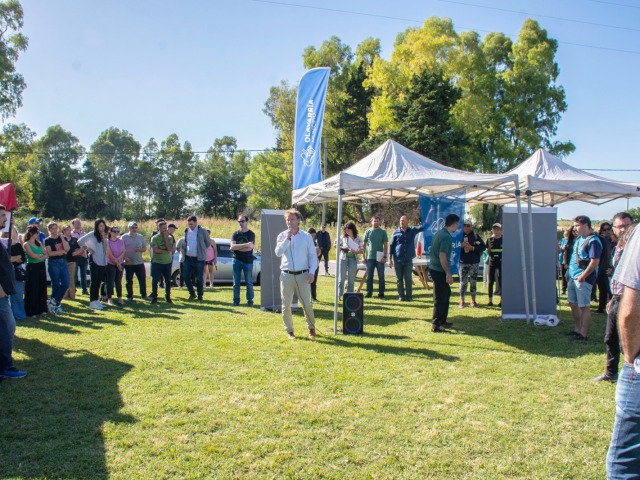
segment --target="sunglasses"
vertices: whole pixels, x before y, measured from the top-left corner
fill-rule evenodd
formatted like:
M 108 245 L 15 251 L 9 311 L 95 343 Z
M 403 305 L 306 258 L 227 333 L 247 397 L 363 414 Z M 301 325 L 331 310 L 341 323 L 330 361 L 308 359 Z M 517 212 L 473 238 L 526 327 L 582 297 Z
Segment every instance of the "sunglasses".
M 602 230 L 603 232 L 610 231 L 611 231 L 611 228 L 603 228 Z
M 246 220 L 241 220 L 239 221 L 237 222 L 239 223 L 246 223 Z
M 111 233 L 120 233 L 120 231 L 118 230 L 111 230 Z

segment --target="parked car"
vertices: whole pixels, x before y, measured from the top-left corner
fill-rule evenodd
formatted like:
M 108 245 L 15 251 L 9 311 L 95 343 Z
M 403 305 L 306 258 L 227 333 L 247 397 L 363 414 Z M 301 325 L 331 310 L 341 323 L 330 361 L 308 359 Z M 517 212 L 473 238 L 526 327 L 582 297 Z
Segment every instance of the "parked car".
M 224 238 L 213 238 L 216 244 L 217 256 L 217 266 L 215 271 L 214 284 L 233 284 L 232 251 L 230 250 L 231 240 Z M 254 285 L 260 285 L 261 277 L 261 258 L 259 253 L 254 253 L 253 272 L 253 281 Z M 179 255 L 177 251 L 173 254 L 172 273 L 171 279 L 174 286 L 178 286 L 180 282 L 179 259 Z M 244 276 L 242 276 L 242 281 L 244 284 Z

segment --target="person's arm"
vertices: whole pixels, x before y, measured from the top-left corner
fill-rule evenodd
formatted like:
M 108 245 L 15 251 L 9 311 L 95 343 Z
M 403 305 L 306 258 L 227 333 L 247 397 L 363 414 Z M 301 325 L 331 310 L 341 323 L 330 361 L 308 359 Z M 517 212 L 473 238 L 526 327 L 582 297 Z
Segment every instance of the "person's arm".
M 281 232 L 278 237 L 275 249 L 275 253 L 277 257 L 282 257 L 285 251 L 289 246 L 290 242 L 288 232 Z
M 367 242 L 365 241 L 363 241 L 362 247 L 363 251 L 363 255 L 362 262 L 364 264 L 366 264 L 366 254 Z
M 38 254 L 34 253 L 32 249 L 30 243 L 26 242 L 25 241 L 24 248 L 26 255 L 33 259 L 40 260 L 42 260 L 46 258 L 46 254 Z
M 214 265 L 217 264 L 217 246 L 214 239 L 212 238 L 210 238 L 210 243 L 213 249 L 213 252 L 214 256 L 213 261 Z
M 388 247 L 389 245 L 388 240 L 383 243 L 383 254 L 382 263 L 385 263 L 385 261 L 388 257 Z
M 65 256 L 67 254 L 66 253 L 63 249 L 62 251 L 52 250 L 50 246 L 45 244 L 45 251 L 47 252 L 47 256 L 50 258 Z
M 393 234 L 392 233 L 392 237 L 388 259 L 388 266 L 391 267 L 393 266 L 393 260 L 395 252 L 395 247 L 397 242 L 397 238 L 398 237 Z
M 144 241 L 144 237 L 142 237 L 142 239 L 141 246 L 136 247 L 135 250 L 137 252 L 142 253 L 146 251 L 147 250 L 146 241 Z
M 624 360 L 629 363 L 633 363 L 634 359 L 640 352 L 640 291 L 629 287 L 625 285 L 622 298 L 619 305 L 618 316 L 618 324 L 621 343 L 624 354 Z
M 313 283 L 315 276 L 315 272 L 318 267 L 318 259 L 316 253 L 315 245 L 310 234 L 309 236 L 309 240 L 307 243 L 307 254 L 309 265 L 309 270 L 307 280 L 309 284 Z

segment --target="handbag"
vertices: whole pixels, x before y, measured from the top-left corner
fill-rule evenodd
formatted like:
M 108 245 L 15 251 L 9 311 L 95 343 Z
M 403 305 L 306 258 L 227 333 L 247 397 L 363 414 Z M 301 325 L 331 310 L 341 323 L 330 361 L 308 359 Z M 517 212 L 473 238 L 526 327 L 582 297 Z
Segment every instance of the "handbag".
M 27 274 L 25 269 L 23 265 L 15 265 L 14 268 L 15 277 L 16 281 L 25 281 L 26 279 Z

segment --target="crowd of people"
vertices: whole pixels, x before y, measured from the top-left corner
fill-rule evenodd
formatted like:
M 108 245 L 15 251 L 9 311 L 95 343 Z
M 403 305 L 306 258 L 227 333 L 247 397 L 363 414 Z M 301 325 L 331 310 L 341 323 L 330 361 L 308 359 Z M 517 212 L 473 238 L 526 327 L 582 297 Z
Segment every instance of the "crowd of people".
M 159 285 L 164 284 L 166 302 L 171 303 L 171 269 L 174 251 L 179 250 L 181 278 L 189 291 L 189 301 L 202 301 L 208 267 L 216 264 L 216 246 L 209 231 L 199 226 L 197 216 L 189 216 L 183 238 L 175 240 L 176 226 L 160 218 L 149 243 L 151 263 L 151 295 L 147 297 L 146 272 L 142 255 L 148 248 L 136 222 L 128 223 L 128 233 L 121 235 L 120 228 L 97 219 L 90 233 L 83 232 L 79 219 L 61 227 L 55 222 L 48 223 L 43 233 L 41 218 L 31 218 L 25 233 L 20 236 L 13 218 L 0 248 L 0 378 L 22 378 L 28 374 L 14 365 L 12 351 L 16 320 L 48 313 L 63 314 L 62 300 L 76 298 L 76 277 L 85 295 L 89 293 L 91 308 L 97 310 L 124 303 L 122 281 L 125 276 L 127 301 L 133 300 L 133 278 L 137 276 L 140 298 L 157 303 Z M 587 216 L 577 216 L 558 245 L 558 261 L 562 275 L 562 294 L 566 293 L 575 326 L 568 334 L 575 340 L 586 340 L 590 325 L 592 300 L 598 301 L 598 312 L 607 312 L 605 372 L 592 380 L 618 382 L 616 419 L 607 461 L 609 476 L 634 469 L 640 471 L 640 407 L 638 403 L 640 371 L 640 265 L 638 258 L 640 234 L 635 235 L 631 215 L 621 211 L 595 233 Z M 412 280 L 415 240 L 422 228 L 409 226 L 408 218 L 402 215 L 390 241 L 378 217 L 374 215 L 361 240 L 356 224 L 349 222 L 342 227 L 342 235 L 336 241 L 340 274 L 338 294 L 353 292 L 359 259 L 365 265 L 367 277 L 366 298 L 373 297 L 374 273 L 378 275 L 378 298 L 385 299 L 384 266 L 395 267 L 398 302 L 413 301 Z M 303 309 L 309 338 L 316 338 L 315 316 L 312 303 L 317 300 L 316 284 L 321 260 L 325 258 L 325 274 L 329 273 L 328 254 L 332 244 L 325 224 L 318 233 L 313 227 L 306 232 L 300 229 L 302 214 L 291 208 L 284 215 L 287 228 L 276 239 L 275 255 L 280 258 L 280 283 L 283 325 L 288 337 L 295 340 L 292 305 L 295 293 Z M 460 308 L 477 307 L 476 286 L 479 264 L 484 260 L 489 270 L 488 305 L 493 305 L 493 295 L 501 295 L 502 226 L 496 222 L 486 243 L 474 230 L 471 220 L 464 220 L 460 256 Z M 434 235 L 429 252 L 429 273 L 434 285 L 431 332 L 446 332 L 452 325 L 448 320 L 451 293 L 453 234 L 459 229 L 461 218 L 451 213 L 444 220 L 444 227 Z M 239 228 L 232 236 L 230 248 L 233 254 L 233 305 L 240 305 L 240 277 L 245 276 L 247 306 L 253 306 L 252 264 L 255 235 L 248 227 L 248 217 L 239 216 Z M 8 212 L 0 204 L 0 228 L 5 228 Z M 90 293 L 87 289 L 86 269 L 87 261 L 91 272 Z M 51 295 L 47 291 L 47 271 L 51 281 Z M 619 361 L 622 354 L 625 361 L 619 376 Z M 467 286 L 472 302 L 466 302 Z M 599 299 L 593 298 L 597 287 L 600 293 Z

